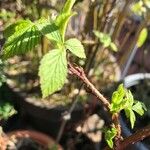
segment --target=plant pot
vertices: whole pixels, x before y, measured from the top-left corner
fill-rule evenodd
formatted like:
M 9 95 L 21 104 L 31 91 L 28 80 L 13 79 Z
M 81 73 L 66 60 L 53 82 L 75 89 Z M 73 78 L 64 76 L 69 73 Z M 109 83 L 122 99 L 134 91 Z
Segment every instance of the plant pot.
M 42 104 L 39 100 L 37 103 L 33 103 L 31 100 L 31 98 L 26 98 L 26 95 L 22 93 L 17 89 L 13 88 L 6 84 L 1 88 L 1 90 L 0 92 L 4 99 L 10 99 L 12 103 L 16 106 L 16 110 L 18 111 L 19 116 L 21 119 L 22 120 L 18 122 L 21 122 L 20 128 L 26 128 L 26 126 L 30 126 L 36 129 L 37 130 L 44 132 L 51 135 L 52 136 L 56 137 L 58 133 L 59 129 L 61 125 L 63 114 L 69 110 L 70 106 L 46 106 L 42 106 Z M 67 127 L 70 128 L 84 119 L 85 114 L 83 105 L 82 105 L 78 103 L 73 111 L 71 115 L 71 119 L 68 122 Z M 9 131 L 13 129 L 17 129 L 19 127 L 8 129 L 9 124 L 15 123 L 13 122 L 5 125 L 6 129 L 5 131 Z M 5 94 L 8 93 L 10 94 Z
M 24 114 L 25 119 L 29 122 L 37 129 L 44 132 L 49 134 L 55 137 L 56 137 L 60 128 L 64 112 L 68 112 L 68 111 L 70 107 L 68 106 L 64 106 L 46 107 L 42 107 L 41 103 L 39 101 L 38 105 L 31 102 L 29 98 L 23 98 L 21 102 L 22 111 Z M 71 115 L 71 119 L 68 122 L 68 127 L 74 126 L 75 124 L 80 122 L 84 117 L 84 109 L 82 105 L 78 104 L 77 104 Z
M 41 146 L 46 150 L 47 150 L 51 147 L 55 146 L 56 143 L 55 142 L 53 139 L 42 133 L 36 131 L 26 130 L 17 130 L 19 131 L 14 131 L 7 133 L 8 138 L 11 139 L 13 138 L 14 140 L 14 138 L 18 140 L 17 141 L 24 139 L 27 140 L 25 139 L 30 139 L 32 140 Z M 57 145 L 58 150 L 63 150 L 63 148 L 59 145 L 57 143 L 56 147 Z M 25 146 L 31 146 L 29 142 L 28 145 L 26 142 Z M 19 147 L 20 147 L 24 144 L 20 145 L 19 143 Z
M 150 82 L 150 74 L 148 73 L 139 73 L 131 75 L 125 77 L 124 81 L 123 81 L 126 88 L 130 89 L 133 94 L 135 98 L 135 99 L 140 100 L 146 105 L 149 100 L 146 98 L 150 98 L 150 92 L 147 90 L 150 90 L 150 84 L 146 85 L 149 87 L 145 88 L 144 89 L 144 85 L 146 87 L 145 83 L 146 84 Z M 146 113 L 144 116 L 140 117 L 137 116 L 136 118 L 137 118 L 134 129 L 137 130 L 146 126 L 147 124 L 148 126 L 148 122 L 150 119 L 150 114 Z M 150 144 L 149 146 L 150 141 L 150 137 L 143 141 L 145 142 L 139 142 L 131 146 L 130 147 L 130 149 L 143 150 L 149 150 L 150 148 Z M 131 129 L 127 124 L 127 119 L 122 116 L 121 119 L 122 131 L 123 133 L 126 137 L 131 135 L 131 134 L 136 131 L 131 130 Z M 146 97 L 143 96 L 144 94 L 145 93 L 141 90 L 142 91 L 137 91 L 137 89 L 141 86 L 141 87 L 148 95 L 145 95 Z M 126 149 L 129 149 L 129 146 L 128 148 Z M 142 99 L 141 96 L 143 97 Z M 150 104 L 149 107 L 150 109 Z M 149 92 L 146 92 L 147 91 Z

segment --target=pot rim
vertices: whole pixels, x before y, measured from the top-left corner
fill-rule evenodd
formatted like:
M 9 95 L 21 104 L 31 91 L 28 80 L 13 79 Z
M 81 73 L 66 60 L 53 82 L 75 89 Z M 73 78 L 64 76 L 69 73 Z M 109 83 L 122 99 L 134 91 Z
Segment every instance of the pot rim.
M 15 130 L 17 131 L 12 131 L 7 133 L 7 135 L 10 139 L 11 136 L 16 136 L 18 138 L 29 137 L 45 147 L 49 147 L 51 145 L 56 144 L 56 142 L 53 140 L 55 139 L 53 139 L 47 135 L 38 131 L 32 130 Z M 58 150 L 63 150 L 63 148 L 58 144 L 57 144 L 58 148 Z

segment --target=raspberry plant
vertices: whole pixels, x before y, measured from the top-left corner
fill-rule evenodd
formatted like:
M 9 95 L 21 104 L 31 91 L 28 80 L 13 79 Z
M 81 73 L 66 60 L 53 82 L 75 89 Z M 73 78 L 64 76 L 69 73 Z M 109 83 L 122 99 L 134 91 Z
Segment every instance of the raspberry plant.
M 112 123 L 110 128 L 105 131 L 105 138 L 110 148 L 120 149 L 122 140 L 121 135 L 121 131 L 119 119 L 119 115 L 122 110 L 124 110 L 126 115 L 130 120 L 131 126 L 133 129 L 136 119 L 135 112 L 142 116 L 144 114 L 145 106 L 140 101 L 135 101 L 133 97 L 131 92 L 123 87 L 123 84 L 120 85 L 117 90 L 112 95 L 112 99 L 111 103 L 103 96 L 87 78 L 82 67 L 74 66 L 68 61 L 67 56 L 68 51 L 78 57 L 82 59 L 86 58 L 84 47 L 80 41 L 76 38 L 66 39 L 65 35 L 68 23 L 71 17 L 77 13 L 72 11 L 72 8 L 76 0 L 67 0 L 62 10 L 55 20 L 48 19 L 42 18 L 34 22 L 27 20 L 20 20 L 13 24 L 7 27 L 4 32 L 4 35 L 7 40 L 3 48 L 2 54 L 2 58 L 5 59 L 12 57 L 16 55 L 24 54 L 34 49 L 40 43 L 43 36 L 47 38 L 53 44 L 53 48 L 48 53 L 44 55 L 40 62 L 39 71 L 40 82 L 43 99 L 50 95 L 62 88 L 66 80 L 68 71 L 73 75 L 78 76 L 86 85 L 92 92 L 101 102 L 103 106 L 112 117 Z M 97 32 L 99 31 L 94 31 L 94 33 L 98 38 L 104 47 L 111 47 L 113 51 L 117 51 L 116 45 L 114 44 L 109 36 L 103 33 Z

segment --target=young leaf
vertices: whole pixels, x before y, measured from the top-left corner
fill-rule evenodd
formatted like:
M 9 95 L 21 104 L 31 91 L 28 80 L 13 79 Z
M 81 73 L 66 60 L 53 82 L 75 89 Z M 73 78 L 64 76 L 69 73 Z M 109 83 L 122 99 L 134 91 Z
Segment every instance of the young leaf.
M 134 99 L 132 94 L 130 90 L 126 90 L 126 94 L 125 92 L 126 97 L 126 101 L 128 101 L 128 108 L 130 106 L 131 108 L 134 103 Z
M 118 90 L 114 92 L 112 98 L 112 102 L 118 104 L 121 102 L 125 95 L 125 91 L 126 91 L 123 85 L 124 84 L 120 84 L 117 89 Z
M 50 20 L 45 19 L 42 19 L 38 20 L 36 23 L 35 21 L 35 25 L 39 31 L 40 31 L 43 36 L 45 36 L 50 40 L 55 41 L 59 43 L 62 43 L 62 38 L 60 34 L 58 26 L 56 26 L 56 24 L 52 22 L 48 21 Z
M 81 43 L 78 39 L 74 38 L 70 39 L 65 42 L 65 45 L 66 49 L 70 50 L 72 53 L 80 58 L 86 58 L 86 57 L 83 45 Z
M 146 12 L 146 8 L 144 7 L 143 2 L 142 0 L 141 0 L 137 2 L 136 2 L 132 5 L 131 9 L 133 12 L 134 13 L 140 16 L 142 16 L 143 13 Z
M 110 148 L 113 148 L 113 140 L 117 133 L 116 129 L 114 128 L 110 128 L 112 129 L 106 130 L 105 135 L 105 139 L 107 143 Z
M 28 20 L 20 20 L 6 27 L 3 34 L 6 39 L 8 38 L 22 29 L 27 27 L 32 23 Z
M 67 64 L 66 55 L 66 51 L 58 49 L 54 49 L 56 50 L 52 50 L 42 58 L 39 69 L 40 82 L 41 86 L 42 93 L 44 98 L 57 91 L 61 89 L 63 86 L 65 82 L 67 75 Z
M 17 113 L 13 106 L 8 103 L 5 103 L 7 104 L 2 104 L 4 105 L 0 106 L 0 120 L 3 119 L 7 120 L 8 118 Z
M 115 52 L 119 51 L 118 50 L 118 49 L 115 43 L 111 42 L 110 44 L 110 48 Z
M 65 5 L 63 9 L 63 13 L 70 13 L 73 6 L 76 0 L 67 0 L 67 3 L 66 1 Z
M 148 35 L 148 31 L 147 28 L 143 28 L 140 34 L 137 42 L 137 46 L 140 47 L 143 45 L 146 40 Z
M 64 7 L 62 11 L 58 16 L 55 21 L 56 25 L 59 27 L 60 31 L 60 32 L 62 36 L 63 41 L 64 41 L 64 37 L 66 30 L 67 25 L 71 17 L 75 15 L 76 13 L 71 11 L 72 8 L 75 2 L 75 0 L 67 0 L 67 2 L 66 2 Z
M 118 113 L 122 110 L 125 109 L 129 109 L 129 107 L 132 111 L 132 106 L 134 102 L 134 100 L 131 92 L 125 88 L 124 88 L 123 84 L 120 84 L 117 90 L 118 91 L 113 92 L 112 98 L 112 102 L 110 106 L 110 111 L 113 113 Z
M 144 108 L 143 106 L 144 104 L 140 102 L 136 102 L 136 104 L 132 106 L 132 110 L 133 110 L 138 113 L 138 114 L 142 116 L 143 115 L 144 115 L 145 106 Z
M 60 31 L 60 32 L 62 36 L 63 42 L 64 40 L 64 38 L 67 26 L 69 21 L 72 16 L 76 15 L 76 12 L 71 12 L 69 13 L 63 13 L 58 16 L 56 20 L 56 25 L 59 27 Z
M 130 119 L 131 128 L 133 128 L 136 120 L 136 117 L 132 109 L 128 108 L 130 109 L 125 109 L 125 111 L 126 117 Z
M 94 33 L 97 38 L 98 36 L 98 38 L 100 42 L 101 44 L 102 42 L 103 47 L 106 48 L 108 47 L 112 49 L 111 50 L 115 51 L 116 52 L 118 50 L 116 45 L 114 45 L 116 44 L 112 42 L 110 35 L 109 35 L 105 33 L 104 33 L 94 30 L 93 33 Z
M 40 42 L 41 34 L 36 28 L 34 24 L 30 21 L 21 21 L 21 23 L 20 23 L 14 27 L 15 29 L 16 30 L 12 29 L 14 30 L 10 33 L 13 35 L 11 35 L 7 32 L 5 32 L 5 36 L 8 37 L 8 38 L 5 44 L 4 45 L 2 53 L 4 59 L 14 56 L 14 55 L 23 54 L 32 49 Z M 6 30 L 8 31 L 7 28 Z

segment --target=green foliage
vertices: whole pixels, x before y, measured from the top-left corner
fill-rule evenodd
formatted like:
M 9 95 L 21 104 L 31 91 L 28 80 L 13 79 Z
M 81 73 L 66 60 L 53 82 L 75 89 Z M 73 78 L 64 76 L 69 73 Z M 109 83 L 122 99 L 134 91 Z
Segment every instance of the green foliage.
M 67 0 L 67 1 L 62 11 L 58 16 L 55 21 L 51 21 L 47 19 L 41 19 L 35 22 L 34 23 L 29 20 L 21 20 L 11 25 L 6 28 L 4 34 L 7 39 L 7 41 L 4 46 L 3 49 L 3 58 L 7 58 L 20 54 L 24 54 L 28 51 L 32 49 L 38 44 L 39 44 L 42 37 L 43 36 L 44 36 L 49 40 L 54 42 L 54 49 L 44 56 L 40 63 L 39 72 L 41 87 L 42 93 L 44 98 L 57 91 L 61 89 L 65 82 L 67 75 L 67 66 L 66 51 L 67 49 L 71 51 L 72 53 L 81 58 L 85 58 L 86 56 L 85 55 L 84 48 L 80 41 L 74 38 L 75 39 L 70 39 L 66 41 L 64 41 L 64 37 L 66 30 L 67 25 L 70 18 L 70 17 L 74 15 L 75 13 L 71 11 L 72 8 L 75 2 L 75 0 Z
M 60 32 L 62 36 L 63 42 L 64 40 L 64 38 L 68 22 L 69 22 L 70 18 L 76 14 L 75 12 L 71 12 L 73 11 L 71 10 L 75 2 L 75 0 L 67 0 L 67 1 L 61 13 L 57 16 L 56 21 L 55 21 L 57 26 L 59 27 L 60 31 Z
M 140 34 L 137 42 L 137 46 L 140 47 L 143 45 L 146 40 L 148 36 L 148 32 L 147 28 L 143 28 Z
M 4 33 L 5 37 L 7 38 L 7 42 L 5 44 L 3 48 L 3 58 L 6 58 L 4 59 L 11 57 L 15 55 L 24 54 L 28 51 L 33 49 L 36 45 L 40 43 L 42 35 L 48 38 L 49 40 L 54 41 L 58 43 L 62 43 L 62 39 L 61 36 L 59 32 L 59 28 L 55 25 L 55 23 L 48 21 L 50 20 L 44 19 L 40 19 L 34 23 L 28 20 L 22 20 L 15 23 L 7 27 Z
M 130 119 L 131 126 L 133 129 L 136 119 L 135 115 L 134 111 L 135 112 L 142 116 L 143 114 L 144 116 L 144 110 L 146 110 L 146 108 L 143 103 L 139 102 L 140 101 L 135 101 L 132 94 L 130 90 L 125 89 L 122 83 L 118 88 L 117 91 L 113 92 L 112 98 L 112 102 L 110 107 L 110 111 L 113 113 L 120 113 L 121 110 L 124 110 L 126 115 L 126 117 Z
M 102 44 L 104 48 L 111 48 L 111 50 L 116 51 L 114 52 L 118 51 L 118 49 L 116 45 L 114 44 L 116 43 L 113 43 L 110 36 L 109 35 L 95 30 L 96 31 L 93 31 L 95 35 L 99 40 L 101 44 Z
M 7 120 L 8 118 L 15 114 L 16 114 L 16 112 L 13 106 L 8 103 L 5 103 L 7 104 L 2 104 L 4 105 L 0 106 L 0 120 L 3 119 Z
M 13 17 L 15 17 L 15 13 L 7 10 L 6 9 L 2 9 L 1 7 L 0 14 L 0 20 L 7 21 L 9 21 L 7 20 Z
M 52 41 L 54 41 L 58 43 L 62 43 L 62 38 L 60 34 L 58 26 L 57 27 L 55 23 L 50 21 L 50 20 L 45 19 L 42 19 L 38 20 L 36 23 L 35 21 L 35 25 L 40 33 L 48 39 Z
M 62 12 L 65 13 L 70 13 L 73 6 L 76 0 L 67 0 L 65 4 Z
M 15 55 L 24 54 L 28 51 L 34 48 L 40 41 L 41 34 L 40 33 L 37 29 L 35 25 L 35 24 L 28 20 L 24 20 L 26 21 L 20 21 L 11 26 L 6 29 L 4 33 L 7 38 L 7 40 L 5 44 L 4 43 L 3 52 L 3 58 L 5 59 L 11 57 Z
M 131 10 L 132 10 L 134 14 L 141 16 L 143 16 L 145 14 L 149 12 L 150 4 L 150 0 L 141 0 L 137 1 L 132 5 Z
M 113 147 L 113 140 L 115 137 L 117 133 L 117 130 L 114 128 L 110 128 L 112 129 L 107 129 L 105 132 L 105 139 L 108 145 L 112 150 Z
M 55 49 L 56 50 L 52 50 L 47 54 L 45 55 L 41 61 L 41 63 L 39 69 L 39 73 L 41 86 L 42 92 L 44 98 L 57 91 L 58 90 L 60 90 L 64 84 L 65 80 L 66 80 L 67 72 L 67 65 L 66 56 L 66 52 L 65 50 Z
M 65 42 L 65 45 L 66 49 L 70 50 L 72 53 L 80 58 L 86 58 L 86 57 L 83 45 L 81 43 L 78 39 L 74 38 L 70 39 Z

